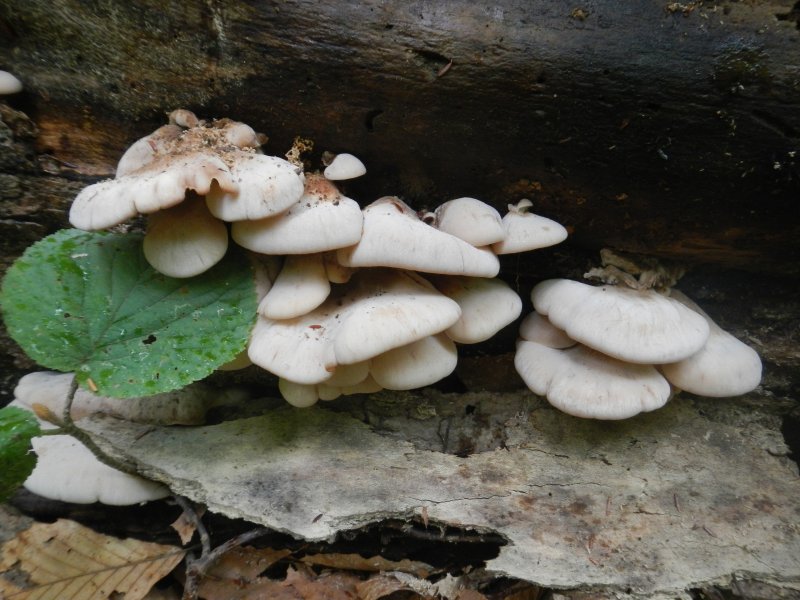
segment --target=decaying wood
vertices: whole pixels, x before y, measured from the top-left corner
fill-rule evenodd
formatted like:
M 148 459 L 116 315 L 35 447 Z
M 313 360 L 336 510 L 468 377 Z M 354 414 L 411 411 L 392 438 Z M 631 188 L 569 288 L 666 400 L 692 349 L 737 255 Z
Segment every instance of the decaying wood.
M 464 1 L 327 4 L 300 0 L 278 4 L 194 0 L 166 6 L 159 2 L 91 4 L 15 0 L 0 7 L 1 65 L 24 81 L 26 92 L 9 100 L 32 117 L 38 128 L 34 147 L 72 177 L 108 175 L 126 145 L 163 122 L 166 111 L 185 106 L 205 117 L 227 116 L 248 122 L 271 137 L 266 150 L 283 154 L 296 134 L 315 140 L 317 152 L 352 150 L 368 164 L 369 175 L 350 189 L 364 203 L 386 193 L 400 194 L 419 208 L 465 194 L 488 200 L 499 206 L 530 196 L 538 210 L 569 225 L 576 245 L 595 247 L 603 245 L 702 262 L 797 273 L 800 224 L 792 217 L 799 191 L 800 79 L 797 72 L 798 18 L 791 0 L 669 3 L 662 1 L 568 3 L 507 0 L 486 6 Z

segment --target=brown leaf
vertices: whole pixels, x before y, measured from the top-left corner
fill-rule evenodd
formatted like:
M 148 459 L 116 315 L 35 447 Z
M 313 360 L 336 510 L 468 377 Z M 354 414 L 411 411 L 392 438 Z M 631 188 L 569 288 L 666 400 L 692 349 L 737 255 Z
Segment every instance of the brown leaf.
M 170 525 L 178 534 L 183 545 L 186 545 L 192 538 L 197 528 L 197 523 L 195 518 L 184 510 L 178 518 Z M 195 510 L 197 519 L 201 518 L 205 511 L 205 507 L 199 507 Z
M 252 580 L 275 563 L 285 557 L 290 555 L 291 551 L 287 549 L 276 550 L 268 548 L 258 549 L 247 546 L 232 548 L 220 557 L 209 570 L 207 575 L 220 579 L 243 580 Z
M 380 600 L 399 591 L 414 591 L 396 578 L 390 575 L 378 575 L 372 577 L 365 581 L 358 583 L 356 587 L 359 600 Z
M 141 600 L 156 582 L 170 572 L 183 559 L 185 552 L 180 548 L 128 539 L 123 540 L 97 533 L 73 521 L 60 519 L 52 524 L 36 523 L 3 546 L 0 561 L 0 572 L 7 576 L 10 569 L 16 566 L 27 576 L 29 583 L 21 590 L 6 586 L 7 582 L 0 578 L 0 590 L 4 591 L 8 600 L 25 600 L 29 598 L 57 598 L 61 600 L 106 600 L 115 592 L 124 596 L 126 600 Z
M 398 561 L 392 561 L 380 556 L 365 558 L 358 554 L 317 554 L 305 556 L 301 559 L 303 563 L 314 565 L 346 570 L 374 572 L 397 571 L 411 573 L 421 578 L 426 578 L 435 570 L 432 566 L 422 562 L 405 559 Z
M 356 587 L 360 580 L 354 576 L 343 573 L 323 573 L 317 577 L 308 567 L 296 570 L 290 567 L 283 585 L 293 588 L 299 593 L 299 597 L 303 600 L 354 600 L 358 598 Z

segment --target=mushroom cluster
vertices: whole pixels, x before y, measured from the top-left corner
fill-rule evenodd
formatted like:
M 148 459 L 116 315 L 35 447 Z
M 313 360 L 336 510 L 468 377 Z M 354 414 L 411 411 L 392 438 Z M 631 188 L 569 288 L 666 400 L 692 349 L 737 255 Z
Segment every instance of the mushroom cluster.
M 260 138 L 250 126 L 227 119 L 205 122 L 183 108 L 170 113 L 170 123 L 134 143 L 120 159 L 115 178 L 89 186 L 77 196 L 70 210 L 70 222 L 77 228 L 91 230 L 112 227 L 140 213 L 149 216 L 143 247 L 146 259 L 158 271 L 171 277 L 191 277 L 211 267 L 225 255 L 230 238 L 255 256 L 260 304 L 246 355 L 222 368 L 231 369 L 254 363 L 278 376 L 280 391 L 289 402 L 300 407 L 348 393 L 411 389 L 431 384 L 452 373 L 457 361 L 456 344 L 482 342 L 516 319 L 521 311 L 521 299 L 508 285 L 495 278 L 501 268 L 498 256 L 557 244 L 566 238 L 566 229 L 554 221 L 531 213 L 528 199 L 511 206 L 504 218 L 490 205 L 473 198 L 456 198 L 421 216 L 397 197 L 382 197 L 364 208 L 341 192 L 334 183 L 365 174 L 363 162 L 345 152 L 330 159 L 323 172 L 304 172 L 297 147 L 288 153 L 289 161 L 261 153 Z
M 520 316 L 522 300 L 507 284 L 496 278 L 500 265 L 495 246 L 509 244 L 498 252 L 519 252 L 558 243 L 567 236 L 562 225 L 527 212 L 527 205 L 514 206 L 503 219 L 491 206 L 472 198 L 459 198 L 443 204 L 434 212 L 421 216 L 397 197 L 382 197 L 358 212 L 357 236 L 348 237 L 352 224 L 344 219 L 324 232 L 315 232 L 310 218 L 301 224 L 300 216 L 324 201 L 338 203 L 336 210 L 344 217 L 348 202 L 328 179 L 312 173 L 306 174 L 307 194 L 297 209 L 293 231 L 283 243 L 271 228 L 261 226 L 256 222 L 233 224 L 233 237 L 238 243 L 258 253 L 270 255 L 285 254 L 282 267 L 274 276 L 265 276 L 258 316 L 247 351 L 251 361 L 279 377 L 279 390 L 290 404 L 303 407 L 351 393 L 371 393 L 382 389 L 407 390 L 430 385 L 452 373 L 457 363 L 456 345 L 483 342 Z M 301 238 L 309 238 L 302 250 L 298 244 Z M 274 271 L 274 263 L 269 262 L 264 272 Z
M 760 383 L 762 362 L 754 350 L 716 325 L 706 313 L 679 291 L 672 289 L 660 291 L 648 286 L 658 279 L 646 274 L 638 279 L 629 275 L 622 277 L 615 271 L 614 280 L 633 283 L 635 287 L 605 284 L 597 286 L 566 279 L 546 280 L 535 286 L 531 294 L 535 311 L 522 320 L 514 365 L 529 388 L 566 413 L 581 417 L 600 419 L 622 419 L 659 408 L 669 400 L 674 389 L 711 397 L 735 396 L 749 392 Z

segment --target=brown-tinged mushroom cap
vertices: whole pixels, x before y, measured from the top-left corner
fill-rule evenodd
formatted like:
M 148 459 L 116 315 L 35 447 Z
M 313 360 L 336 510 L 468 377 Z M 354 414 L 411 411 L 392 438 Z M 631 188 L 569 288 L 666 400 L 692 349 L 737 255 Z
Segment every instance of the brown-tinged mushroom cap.
M 169 145 L 177 139 L 184 130 L 176 124 L 171 123 L 161 127 L 152 133 L 134 142 L 125 152 L 118 162 L 116 169 L 115 178 L 120 178 L 130 174 L 144 167 L 166 152 Z
M 499 242 L 505 238 L 506 233 L 499 213 L 491 206 L 477 199 L 468 197 L 463 197 L 447 201 L 434 210 L 434 223 L 439 230 L 455 236 L 477 247 L 487 246 Z
M 505 235 L 504 239 L 492 245 L 493 251 L 498 255 L 513 253 L 518 253 L 555 245 L 566 239 L 568 231 L 562 225 L 548 218 L 528 212 L 532 204 L 528 199 L 523 199 L 515 205 L 508 205 L 509 212 L 502 219 Z
M 433 275 L 428 277 L 440 292 L 457 302 L 461 309 L 461 315 L 458 321 L 444 332 L 455 342 L 469 344 L 485 341 L 519 317 L 523 304 L 517 293 L 501 280 L 475 277 L 459 276 Z
M 499 261 L 492 251 L 477 248 L 459 238 L 429 226 L 419 219 L 414 211 L 398 198 L 385 196 L 364 208 L 364 227 L 361 239 L 356 245 L 339 250 L 337 255 L 340 263 L 346 266 L 357 267 L 385 266 L 431 273 L 493 277 L 499 272 Z
M 230 189 L 221 185 L 213 187 L 206 195 L 206 203 L 214 216 L 225 221 L 236 221 L 260 219 L 279 214 L 298 202 L 303 194 L 304 176 L 299 168 L 285 160 L 277 157 L 238 150 L 226 153 L 230 165 L 231 177 L 236 183 L 236 189 Z
M 518 344 L 515 359 L 515 368 L 531 390 L 538 395 L 545 396 L 552 405 L 566 413 L 579 417 L 612 420 L 629 418 L 641 412 L 652 411 L 664 405 L 670 397 L 670 385 L 653 366 L 623 362 L 581 345 L 563 350 L 555 349 L 533 342 L 521 340 Z
M 564 330 L 570 338 L 618 359 L 634 363 L 657 364 L 681 360 L 697 352 L 709 337 L 709 327 L 705 319 L 679 302 L 652 290 L 642 291 L 607 285 L 597 287 L 566 279 L 554 279 L 541 282 L 534 287 L 531 295 L 536 311 L 546 316 L 553 325 Z
M 143 242 L 143 251 L 146 259 L 153 268 L 169 277 L 182 278 L 192 277 L 206 271 L 222 259 L 227 251 L 228 235 L 226 225 L 211 215 L 202 199 L 192 198 L 175 206 L 153 213 L 148 220 L 147 230 Z
M 259 316 L 251 336 L 248 353 L 254 363 L 279 376 L 296 383 L 315 384 L 329 379 L 339 364 L 357 363 L 392 349 L 444 330 L 457 320 L 460 312 L 457 304 L 434 289 L 431 285 L 410 273 L 383 269 L 360 270 L 350 282 L 334 290 L 326 301 L 314 311 L 294 319 L 278 321 Z
M 186 155 L 167 155 L 151 162 L 138 170 L 118 178 L 104 181 L 86 187 L 77 195 L 70 209 L 69 220 L 74 227 L 85 230 L 99 230 L 119 224 L 139 214 L 148 214 L 177 205 L 185 200 L 188 189 L 202 195 L 208 193 L 213 182 L 226 189 L 235 190 L 236 186 L 224 161 L 219 157 L 202 153 L 195 153 Z
M 696 353 L 678 362 L 661 365 L 660 369 L 669 382 L 678 388 L 694 394 L 710 397 L 725 397 L 741 395 L 751 391 L 757 387 L 761 381 L 762 367 L 761 360 L 756 351 L 717 325 L 700 307 L 679 291 L 673 289 L 670 296 L 704 317 L 710 326 L 710 335 L 704 346 Z
M 361 237 L 363 218 L 358 202 L 342 195 L 333 184 L 317 174 L 307 174 L 305 184 L 305 190 L 301 198 L 283 213 L 269 218 L 235 222 L 232 227 L 232 237 L 240 245 L 253 251 L 266 254 L 305 254 L 333 250 L 357 243 Z

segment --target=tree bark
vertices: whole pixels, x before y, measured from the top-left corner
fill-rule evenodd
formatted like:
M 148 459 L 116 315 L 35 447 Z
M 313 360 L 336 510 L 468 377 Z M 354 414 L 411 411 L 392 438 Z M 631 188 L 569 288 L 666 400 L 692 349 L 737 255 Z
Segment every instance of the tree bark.
M 79 178 L 110 174 L 124 147 L 164 122 L 164 112 L 184 106 L 204 117 L 230 117 L 247 122 L 273 138 L 266 151 L 283 154 L 296 134 L 315 140 L 317 150 L 353 151 L 367 163 L 369 175 L 349 188 L 362 203 L 384 194 L 399 194 L 417 207 L 432 206 L 459 195 L 476 196 L 504 209 L 508 202 L 531 196 L 537 210 L 570 226 L 573 244 L 593 248 L 603 245 L 697 262 L 797 274 L 800 224 L 792 217 L 800 188 L 800 92 L 798 7 L 789 0 L 763 2 L 673 3 L 659 1 L 567 3 L 506 0 L 487 7 L 464 1 L 389 3 L 374 0 L 356 3 L 193 1 L 165 5 L 160 3 L 10 1 L 0 8 L 0 26 L 4 32 L 2 65 L 24 80 L 26 92 L 10 101 L 30 115 L 38 127 L 36 152 L 52 155 L 66 175 Z

